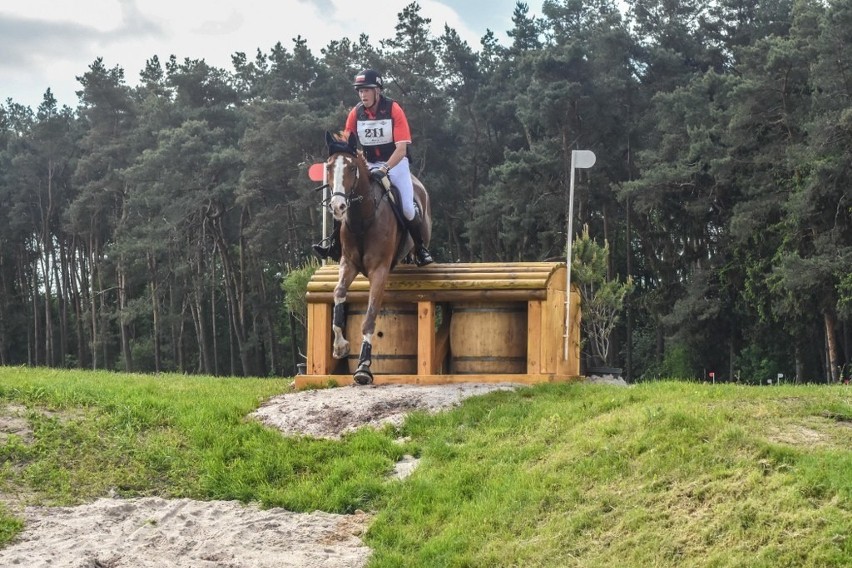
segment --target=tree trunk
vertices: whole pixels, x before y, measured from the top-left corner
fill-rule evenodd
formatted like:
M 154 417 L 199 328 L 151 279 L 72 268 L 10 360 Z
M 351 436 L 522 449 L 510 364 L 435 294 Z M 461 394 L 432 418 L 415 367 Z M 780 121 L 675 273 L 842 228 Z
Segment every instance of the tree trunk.
M 804 361 L 804 352 L 801 341 L 794 341 L 795 371 L 796 375 L 795 379 L 797 384 L 804 379 L 805 372 Z
M 30 359 L 30 365 L 39 366 L 41 362 L 39 355 L 39 351 L 41 344 L 41 330 L 39 313 L 38 290 L 38 269 L 33 265 L 31 288 L 31 299 L 33 315 L 33 344 L 32 355 Z
M 70 265 L 70 290 L 75 317 L 75 332 L 77 344 L 76 348 L 77 356 L 77 364 L 78 368 L 86 368 L 86 354 L 84 342 L 85 337 L 83 307 L 83 298 L 81 292 L 84 282 L 82 268 L 76 245 L 72 249 L 72 253 Z
M 207 267 L 204 262 L 204 248 L 200 242 L 194 244 L 196 252 L 192 265 L 193 270 L 185 284 L 191 292 L 189 299 L 189 306 L 195 333 L 198 352 L 198 370 L 205 374 L 218 374 L 213 371 L 212 364 L 210 345 L 207 335 L 205 296 L 205 272 Z M 216 357 L 214 348 L 212 358 Z
M 64 367 L 67 367 L 68 343 L 68 335 L 69 289 L 70 274 L 69 273 L 69 258 L 68 249 L 63 239 L 63 245 L 60 249 L 60 261 L 54 264 L 55 277 L 57 284 L 57 293 L 60 325 L 59 326 L 59 364 Z
M 243 376 L 249 375 L 250 365 L 244 316 L 245 315 L 244 296 L 242 292 L 241 276 L 235 272 L 219 218 L 214 223 L 214 238 L 222 263 L 224 288 L 226 293 L 226 301 L 233 339 L 236 343 L 236 349 L 241 363 Z M 236 370 L 232 363 L 232 372 L 234 375 Z
M 734 324 L 732 323 L 732 328 L 730 331 L 730 335 L 728 339 L 729 355 L 729 364 L 728 373 L 729 381 L 734 382 L 734 375 L 735 371 L 734 366 L 735 357 L 734 332 Z
M 96 298 L 98 297 L 96 284 L 99 280 L 99 276 L 100 268 L 97 262 L 96 250 L 97 242 L 93 233 L 89 234 L 89 257 L 90 269 L 89 292 L 90 308 L 91 330 L 91 338 L 92 370 L 98 370 L 99 344 L 98 312 Z
M 827 354 L 827 362 L 828 368 L 826 373 L 828 382 L 835 383 L 839 381 L 839 363 L 835 333 L 835 318 L 833 313 L 829 310 L 824 310 L 824 317 L 825 331 Z
M 213 371 L 216 376 L 220 376 L 219 361 L 219 340 L 218 325 L 216 315 L 216 290 L 215 286 L 211 285 L 210 290 L 210 306 L 211 328 L 211 332 L 213 351 L 213 356 L 212 360 L 213 364 Z M 211 259 L 211 283 L 215 281 L 215 259 Z
M 153 337 L 154 359 L 155 373 L 159 374 L 161 369 L 160 339 L 159 322 L 159 306 L 157 276 L 157 265 L 156 260 L 150 252 L 147 256 L 148 260 L 149 271 L 151 275 L 150 288 L 152 307 Z
M 633 382 L 633 333 L 634 319 L 632 293 L 626 299 L 625 305 L 626 311 L 626 371 L 625 376 L 628 382 Z M 627 278 L 632 278 L 633 274 L 632 245 L 631 244 L 632 237 L 631 230 L 631 214 L 629 195 L 625 204 L 626 246 L 625 254 L 626 264 Z
M 44 280 L 43 284 L 44 288 L 44 362 L 46 366 L 51 367 L 55 366 L 54 347 L 53 319 L 52 314 L 52 278 L 46 251 L 43 251 L 41 259 L 42 263 L 42 271 Z
M 113 362 L 110 356 L 107 332 L 109 329 L 109 317 L 107 297 L 107 291 L 104 285 L 104 269 L 98 270 L 98 281 L 97 285 L 99 302 L 98 303 L 99 333 L 100 333 L 99 344 L 102 350 L 102 365 L 104 369 L 111 369 Z
M 40 257 L 43 278 L 44 298 L 44 359 L 46 366 L 55 366 L 53 322 L 52 321 L 52 280 L 50 262 L 53 257 L 53 243 L 50 225 L 53 209 L 53 182 L 54 166 L 52 160 L 48 160 L 47 169 L 47 204 L 40 202 L 41 208 L 41 252 Z
M 1 248 L 0 251 L 0 365 L 5 366 L 8 364 L 6 356 L 7 342 L 7 336 L 8 332 L 5 323 L 8 317 L 7 312 L 7 293 L 11 290 L 11 286 L 7 282 L 7 277 L 5 267 L 5 257 Z
M 119 312 L 118 316 L 120 331 L 120 335 L 122 354 L 124 361 L 125 371 L 130 372 L 134 371 L 130 341 L 128 295 L 128 282 L 123 259 L 116 268 L 119 302 Z

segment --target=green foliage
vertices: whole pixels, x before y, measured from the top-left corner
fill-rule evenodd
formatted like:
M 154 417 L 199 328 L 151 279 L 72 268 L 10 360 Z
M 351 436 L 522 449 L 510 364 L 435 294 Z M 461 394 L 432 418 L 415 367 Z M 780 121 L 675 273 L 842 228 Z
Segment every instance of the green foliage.
M 844 318 L 848 318 L 852 317 L 852 271 L 841 278 L 838 287 L 838 311 Z
M 609 244 L 605 241 L 602 246 L 590 236 L 588 225 L 585 225 L 580 236 L 572 241 L 572 274 L 580 290 L 582 314 L 581 323 L 585 337 L 591 348 L 592 355 L 597 363 L 604 365 L 609 362 L 610 337 L 619 319 L 625 300 L 634 287 L 630 276 L 625 282 L 607 278 L 607 268 L 610 256 Z
M 24 529 L 24 521 L 10 514 L 7 508 L 4 504 L 0 504 L 0 546 L 10 542 Z
M 740 374 L 739 380 L 744 383 L 757 384 L 767 384 L 767 381 L 776 381 L 778 374 L 782 372 L 785 368 L 779 366 L 776 360 L 770 357 L 755 347 L 747 347 L 740 352 L 735 363 L 736 367 Z
M 307 303 L 306 296 L 307 286 L 311 278 L 319 266 L 319 262 L 315 259 L 311 259 L 301 267 L 290 270 L 284 278 L 282 282 L 282 288 L 284 292 L 284 303 L 286 310 L 300 321 L 303 325 L 307 326 Z
M 647 368 L 641 378 L 642 380 L 673 379 L 679 378 L 689 380 L 694 380 L 698 378 L 703 378 L 700 373 L 696 371 L 695 366 L 696 355 L 688 346 L 671 342 L 666 350 L 662 361 Z

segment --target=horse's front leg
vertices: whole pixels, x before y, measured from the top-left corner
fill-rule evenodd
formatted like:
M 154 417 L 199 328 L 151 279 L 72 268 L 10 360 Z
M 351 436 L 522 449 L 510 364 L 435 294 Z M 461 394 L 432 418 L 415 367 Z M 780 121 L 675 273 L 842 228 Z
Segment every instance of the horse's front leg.
M 339 269 L 339 278 L 333 294 L 334 302 L 332 324 L 332 328 L 334 333 L 333 348 L 333 357 L 337 359 L 342 359 L 348 356 L 350 352 L 350 346 L 349 341 L 345 338 L 344 331 L 346 321 L 345 304 L 348 289 L 357 274 L 357 270 L 346 262 L 344 257 L 341 261 Z
M 359 358 L 359 364 L 354 374 L 354 381 L 361 385 L 371 384 L 374 376 L 370 370 L 371 362 L 372 338 L 375 328 L 376 318 L 381 308 L 383 296 L 390 268 L 379 268 L 370 273 L 370 289 L 368 305 L 362 327 L 362 343 Z

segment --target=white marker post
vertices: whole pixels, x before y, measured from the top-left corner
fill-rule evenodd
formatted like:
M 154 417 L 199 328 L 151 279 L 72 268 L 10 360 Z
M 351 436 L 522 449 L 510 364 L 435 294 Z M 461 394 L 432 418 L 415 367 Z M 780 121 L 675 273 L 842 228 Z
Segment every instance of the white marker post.
M 589 169 L 596 163 L 596 156 L 592 151 L 586 150 L 573 150 L 571 157 L 571 171 L 569 195 L 569 202 L 567 227 L 567 264 L 566 287 L 566 311 L 565 330 L 563 338 L 563 358 L 566 362 L 568 358 L 568 347 L 570 328 L 571 323 L 570 316 L 571 294 L 572 252 L 573 226 L 573 211 L 575 168 Z
M 323 193 L 323 204 L 327 203 L 329 196 L 330 190 L 328 186 L 327 173 L 324 162 L 312 164 L 309 168 L 308 173 L 309 179 L 316 182 L 322 182 L 324 186 Z M 328 238 L 328 218 L 329 214 L 326 206 L 321 204 L 322 226 L 322 239 Z M 328 259 L 322 259 L 321 265 L 326 265 Z

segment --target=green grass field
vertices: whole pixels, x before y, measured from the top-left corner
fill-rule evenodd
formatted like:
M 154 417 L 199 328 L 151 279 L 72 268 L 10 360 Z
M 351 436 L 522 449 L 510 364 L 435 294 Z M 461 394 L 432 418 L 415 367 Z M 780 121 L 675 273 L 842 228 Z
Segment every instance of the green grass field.
M 26 425 L 27 434 L 0 432 L 0 491 L 7 506 L 0 506 L 0 547 L 8 543 L 24 526 L 14 510 L 24 504 L 74 505 L 108 495 L 235 499 L 299 511 L 351 512 L 359 508 L 376 514 L 365 541 L 374 551 L 370 566 L 554 566 L 611 567 L 686 566 L 852 566 L 852 388 L 817 386 L 750 387 L 672 382 L 649 383 L 627 388 L 587 384 L 545 385 L 469 399 L 461 407 L 433 416 L 415 412 L 400 429 L 361 430 L 338 441 L 288 438 L 246 417 L 267 398 L 288 390 L 288 381 L 0 368 L 0 415 Z M 411 453 L 422 458 L 418 470 L 402 482 L 386 477 L 400 456 Z

